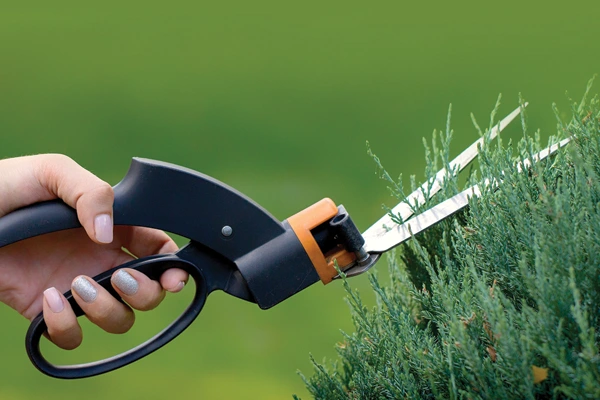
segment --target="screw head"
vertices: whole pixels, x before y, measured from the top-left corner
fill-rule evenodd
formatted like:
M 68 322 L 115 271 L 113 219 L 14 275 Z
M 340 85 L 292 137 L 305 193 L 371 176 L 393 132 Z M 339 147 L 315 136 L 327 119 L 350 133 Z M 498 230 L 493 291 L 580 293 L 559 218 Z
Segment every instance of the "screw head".
M 221 232 L 223 236 L 228 237 L 232 235 L 233 231 L 233 230 L 230 226 L 226 225 L 222 228 Z

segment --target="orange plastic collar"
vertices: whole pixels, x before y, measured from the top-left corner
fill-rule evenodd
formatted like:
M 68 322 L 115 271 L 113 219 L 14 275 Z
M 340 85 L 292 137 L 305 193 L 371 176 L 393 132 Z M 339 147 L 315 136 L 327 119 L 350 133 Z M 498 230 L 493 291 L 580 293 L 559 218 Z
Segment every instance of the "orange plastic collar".
M 303 247 L 314 266 L 323 284 L 330 283 L 337 274 L 334 264 L 334 260 L 338 259 L 338 265 L 342 267 L 351 263 L 355 258 L 354 254 L 349 253 L 341 247 L 333 250 L 326 255 L 323 254 L 312 234 L 311 230 L 336 216 L 338 212 L 337 206 L 331 199 L 325 198 L 287 219 L 288 222 L 300 241 Z

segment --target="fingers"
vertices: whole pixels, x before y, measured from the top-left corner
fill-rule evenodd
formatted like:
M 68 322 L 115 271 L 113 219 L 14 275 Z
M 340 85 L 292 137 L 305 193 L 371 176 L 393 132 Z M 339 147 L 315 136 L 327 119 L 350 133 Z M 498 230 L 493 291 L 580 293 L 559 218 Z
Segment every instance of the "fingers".
M 113 286 L 125 301 L 137 310 L 146 311 L 154 309 L 165 298 L 165 293 L 159 282 L 152 280 L 142 273 L 133 269 L 123 268 L 114 273 L 111 280 Z
M 56 154 L 47 154 L 45 155 L 34 156 L 33 172 L 42 190 L 46 190 L 49 195 L 60 198 L 66 203 L 77 210 L 78 218 L 90 238 L 97 243 L 111 243 L 113 239 L 113 215 L 112 210 L 114 195 L 112 187 L 82 167 L 69 157 Z
M 127 332 L 133 325 L 135 318 L 132 308 L 118 300 L 91 278 L 84 276 L 79 276 L 72 283 L 72 293 L 74 298 L 91 322 L 108 332 L 118 334 Z M 69 350 L 78 347 L 82 341 L 82 331 L 70 304 L 62 294 L 52 287 L 46 290 L 43 297 L 43 314 L 46 322 L 48 335 L 51 341 L 61 348 Z M 145 311 L 151 310 L 158 306 L 165 296 L 165 291 L 159 282 L 152 280 L 142 273 L 133 269 L 123 268 L 115 272 L 111 279 L 112 285 L 121 297 L 132 307 L 138 310 Z M 187 273 L 177 269 L 170 270 L 173 280 L 187 279 Z M 176 292 L 183 288 L 183 283 L 177 288 Z
M 72 282 L 72 290 L 73 296 L 90 321 L 109 333 L 125 333 L 130 329 L 134 322 L 135 316 L 131 308 L 116 299 L 107 291 L 92 279 L 84 276 L 79 276 Z
M 72 207 L 76 208 L 79 220 L 92 240 L 98 243 L 111 243 L 113 238 L 112 227 L 112 209 L 114 197 L 112 187 L 82 167 L 70 158 L 59 154 L 45 154 L 39 155 L 0 160 L 0 169 L 5 172 L 0 183 L 0 191 L 4 194 L 0 200 L 0 215 L 4 215 L 16 209 L 38 202 L 59 198 Z
M 189 274 L 179 269 L 172 269 L 165 272 L 160 282 L 152 280 L 142 273 L 132 269 L 121 269 L 113 274 L 111 281 L 113 287 L 128 305 L 124 304 L 115 298 L 91 278 L 80 276 L 73 281 L 72 286 L 73 296 L 91 322 L 110 333 L 123 333 L 128 331 L 134 323 L 135 316 L 130 306 L 135 309 L 144 311 L 155 309 L 165 297 L 165 289 L 174 292 L 182 290 Z M 64 349 L 74 349 L 82 342 L 82 332 L 70 305 L 62 295 L 52 288 L 45 292 L 43 304 L 44 315 L 48 328 L 48 336 L 58 346 Z M 118 242 L 129 249 L 134 255 L 142 257 L 154 254 L 175 252 L 178 248 L 171 238 L 162 231 L 140 227 L 117 227 Z M 123 257 L 114 261 L 117 265 L 130 259 L 126 252 L 122 252 Z M 56 301 L 57 296 L 62 301 Z
M 37 202 L 60 198 L 67 204 L 76 209 L 78 217 L 88 236 L 96 243 L 113 243 L 106 250 L 117 250 L 124 246 L 137 256 L 142 257 L 153 254 L 175 252 L 178 246 L 163 232 L 147 228 L 129 227 L 128 241 L 114 240 L 113 225 L 113 210 L 114 194 L 110 185 L 82 167 L 67 156 L 55 154 L 41 155 L 0 160 L 0 170 L 5 171 L 0 184 L 0 216 L 4 215 L 14 210 Z M 72 287 L 73 296 L 91 321 L 110 333 L 122 333 L 130 328 L 135 318 L 131 308 L 114 298 L 104 289 L 91 279 L 81 276 L 74 281 Z M 148 310 L 157 306 L 165 296 L 164 288 L 174 292 L 182 289 L 189 276 L 184 271 L 176 269 L 165 272 L 159 283 L 150 280 L 144 275 L 133 270 L 124 272 L 114 277 L 113 283 L 115 288 L 132 307 L 142 310 Z M 81 329 L 68 302 L 56 289 L 50 288 L 44 293 L 43 310 L 48 327 L 48 337 L 62 348 L 75 348 L 81 341 Z
M 178 248 L 174 241 L 165 233 L 159 230 L 142 227 L 118 227 L 118 233 L 121 234 L 121 230 L 125 230 L 124 240 L 123 245 L 133 254 L 138 257 L 144 257 L 150 255 L 176 252 Z M 168 291 L 173 293 L 181 291 L 188 280 L 188 274 L 184 271 L 180 269 L 171 269 L 164 272 L 160 280 L 160 285 Z M 139 308 L 134 304 L 130 303 L 135 308 Z M 145 277 L 144 281 L 149 278 Z
M 160 230 L 145 227 L 125 226 L 118 226 L 116 233 L 122 241 L 122 245 L 138 258 L 156 254 L 172 253 L 177 251 L 178 247 L 172 239 L 164 232 Z
M 48 335 L 51 341 L 61 348 L 68 350 L 74 349 L 80 345 L 82 340 L 82 330 L 78 323 L 74 313 L 69 303 L 59 291 L 53 287 L 44 291 L 43 302 L 43 314 L 47 327 Z
M 72 292 L 73 296 L 86 315 L 89 320 L 109 333 L 126 333 L 134 323 L 135 317 L 131 308 L 120 302 L 93 280 L 83 276 L 79 276 L 72 282 Z M 80 345 L 83 337 L 81 328 L 71 306 L 64 296 L 53 287 L 44 291 L 43 308 L 43 313 L 47 328 L 49 339 L 59 347 L 68 350 L 74 349 Z M 160 303 L 159 299 L 156 304 Z
M 173 268 L 166 271 L 161 275 L 160 282 L 161 286 L 166 290 L 173 293 L 176 293 L 182 290 L 187 282 L 189 277 L 188 273 L 178 268 Z

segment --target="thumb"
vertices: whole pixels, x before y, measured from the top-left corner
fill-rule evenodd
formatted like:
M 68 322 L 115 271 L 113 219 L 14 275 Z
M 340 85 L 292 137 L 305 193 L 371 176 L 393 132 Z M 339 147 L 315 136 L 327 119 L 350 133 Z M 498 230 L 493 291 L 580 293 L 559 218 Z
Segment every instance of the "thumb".
M 114 195 L 112 187 L 82 167 L 69 157 L 58 154 L 45 154 L 39 155 L 15 158 L 0 161 L 0 171 L 6 172 L 0 184 L 3 193 L 8 193 L 0 201 L 0 216 L 15 209 L 38 202 L 59 198 L 71 207 L 75 208 L 80 222 L 91 239 L 98 243 L 111 243 L 113 238 L 113 208 Z

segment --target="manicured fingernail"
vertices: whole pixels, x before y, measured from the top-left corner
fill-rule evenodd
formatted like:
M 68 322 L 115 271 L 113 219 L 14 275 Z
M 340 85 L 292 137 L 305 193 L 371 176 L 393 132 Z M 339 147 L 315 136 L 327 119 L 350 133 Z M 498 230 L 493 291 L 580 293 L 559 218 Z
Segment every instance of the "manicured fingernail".
M 113 224 L 111 216 L 108 214 L 102 214 L 95 217 L 94 223 L 95 235 L 97 240 L 102 243 L 111 243 L 113 239 Z
M 97 291 L 95 287 L 84 277 L 79 277 L 73 282 L 72 287 L 75 292 L 86 302 L 89 303 L 93 302 L 97 296 Z
M 121 269 L 114 274 L 112 278 L 113 283 L 126 295 L 134 295 L 138 290 L 139 286 L 137 281 L 133 277 L 133 276 L 124 270 Z
M 60 313 L 64 308 L 64 304 L 60 294 L 56 288 L 52 287 L 47 289 L 43 292 L 44 297 L 51 311 L 55 313 Z

